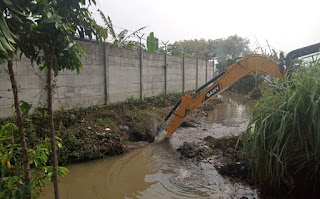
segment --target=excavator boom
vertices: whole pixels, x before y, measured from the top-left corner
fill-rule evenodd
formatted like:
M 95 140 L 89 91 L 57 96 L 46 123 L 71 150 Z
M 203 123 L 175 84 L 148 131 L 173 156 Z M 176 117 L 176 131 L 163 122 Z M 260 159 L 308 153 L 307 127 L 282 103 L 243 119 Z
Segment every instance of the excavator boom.
M 235 63 L 227 67 L 220 73 L 215 77 L 205 84 L 193 92 L 188 93 L 184 95 L 181 99 L 175 106 L 168 115 L 165 120 L 168 120 L 173 113 L 173 117 L 167 129 L 167 136 L 169 136 L 177 129 L 184 119 L 190 112 L 198 107 L 209 99 L 213 97 L 222 92 L 234 83 L 243 77 L 247 75 L 264 74 L 269 74 L 277 77 L 282 78 L 286 71 L 282 65 L 279 65 L 274 61 L 262 55 L 254 54 L 250 54 L 240 59 Z M 195 97 L 197 93 L 201 93 Z M 200 91 L 206 88 L 203 92 Z

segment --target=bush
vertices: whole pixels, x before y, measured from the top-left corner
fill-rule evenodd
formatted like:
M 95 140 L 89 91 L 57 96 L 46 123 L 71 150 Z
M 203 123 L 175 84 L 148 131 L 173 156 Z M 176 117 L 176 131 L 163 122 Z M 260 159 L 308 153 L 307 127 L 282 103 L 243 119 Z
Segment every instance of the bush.
M 306 63 L 288 77 L 282 81 L 277 80 L 277 86 L 267 91 L 254 109 L 250 119 L 249 127 L 244 136 L 244 147 L 250 161 L 252 177 L 259 183 L 262 183 L 264 187 L 270 191 L 276 192 L 283 191 L 284 186 L 286 191 L 296 190 L 311 193 L 319 192 L 320 188 L 319 184 L 320 170 L 320 61 Z
M 18 131 L 18 127 L 12 123 L 7 123 L 2 125 L 0 129 L 0 161 L 1 159 L 0 170 L 1 175 L 0 182 L 0 198 L 26 198 L 32 194 L 33 198 L 38 198 L 40 190 L 46 185 L 42 182 L 46 179 L 52 180 L 52 167 L 47 165 L 48 157 L 50 153 L 50 142 L 48 138 L 38 143 L 36 147 L 28 149 L 29 162 L 31 167 L 30 171 L 31 175 L 30 181 L 24 181 L 24 171 L 22 163 L 22 150 L 19 144 L 14 142 L 13 135 Z M 58 167 L 58 176 L 65 176 L 68 171 L 65 167 Z M 60 139 L 56 137 L 56 142 L 59 148 L 61 146 Z

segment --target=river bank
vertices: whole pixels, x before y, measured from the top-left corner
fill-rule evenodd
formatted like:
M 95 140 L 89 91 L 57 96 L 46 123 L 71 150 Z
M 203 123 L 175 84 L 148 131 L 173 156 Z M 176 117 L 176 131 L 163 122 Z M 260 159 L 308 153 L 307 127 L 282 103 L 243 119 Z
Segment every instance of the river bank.
M 172 93 L 166 96 L 160 95 L 152 98 L 148 98 L 143 101 L 131 98 L 125 102 L 111 105 L 101 106 L 94 106 L 86 108 L 77 108 L 69 110 L 60 110 L 55 112 L 55 123 L 57 136 L 61 138 L 63 147 L 58 149 L 59 164 L 64 165 L 68 163 L 98 159 L 110 156 L 122 154 L 127 151 L 142 147 L 153 141 L 154 137 L 160 129 L 165 129 L 168 124 L 164 122 L 164 119 L 172 107 L 181 97 L 182 93 Z M 43 113 L 35 113 L 25 118 L 24 123 L 28 147 L 32 148 L 50 135 L 47 126 L 48 117 L 45 112 Z M 182 125 L 189 126 L 193 126 L 199 123 L 200 118 L 204 116 L 206 110 L 212 109 L 215 103 L 211 103 L 195 111 L 192 114 Z M 5 118 L 0 120 L 1 125 L 7 122 L 14 122 L 14 118 Z
M 226 177 L 221 176 L 216 168 L 220 161 L 212 159 L 214 158 L 199 161 L 193 158 L 181 158 L 177 150 L 185 142 L 203 146 L 204 138 L 210 136 L 217 138 L 240 134 L 245 129 L 253 102 L 241 96 L 231 93 L 226 92 L 217 99 L 209 102 L 200 109 L 197 109 L 171 137 L 159 143 L 153 143 L 149 144 L 145 147 L 114 157 L 72 164 L 67 165 L 70 172 L 67 176 L 61 179 L 61 194 L 62 198 L 168 198 L 257 198 L 257 191 L 245 184 L 240 183 Z M 49 182 L 43 192 L 42 198 L 52 198 L 52 187 Z M 234 148 L 230 144 L 230 148 Z

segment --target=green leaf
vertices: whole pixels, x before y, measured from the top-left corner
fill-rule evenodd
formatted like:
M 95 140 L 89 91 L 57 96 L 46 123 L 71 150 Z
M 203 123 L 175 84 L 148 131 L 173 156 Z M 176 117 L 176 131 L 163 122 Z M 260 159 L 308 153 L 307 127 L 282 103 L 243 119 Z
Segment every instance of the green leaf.
M 39 183 L 40 187 L 45 187 L 45 183 L 41 180 L 39 180 Z
M 14 5 L 8 0 L 3 0 L 4 3 L 8 5 Z
M 6 154 L 8 153 L 4 154 L 1 160 L 2 165 L 5 165 L 8 159 L 8 154 Z
M 12 188 L 15 180 L 14 178 L 10 178 L 8 182 L 7 186 L 10 190 Z
M 0 30 L 3 34 L 6 39 L 10 42 L 14 44 L 17 43 L 12 39 L 14 38 L 10 35 L 13 33 L 9 32 L 11 31 L 7 29 L 3 29 L 6 28 L 2 26 L 4 26 L 2 22 L 0 20 Z
M 4 54 L 5 56 L 7 54 L 6 50 L 1 43 L 0 41 L 0 53 L 2 51 Z
M 28 113 L 30 110 L 32 106 L 33 105 L 31 105 L 28 103 L 24 101 L 21 101 L 21 103 L 20 108 L 23 114 L 23 117 L 25 117 L 29 114 Z
M 15 44 L 16 43 L 13 38 L 13 37 L 17 37 L 13 35 L 12 35 L 4 17 L 2 16 L 0 20 L 0 29 L 3 34 L 8 41 Z
M 0 41 L 5 49 L 12 52 L 16 49 L 5 39 L 6 38 L 1 37 L 0 36 Z
M 13 198 L 15 199 L 19 199 L 19 196 L 17 190 L 13 190 L 12 193 Z
M 58 170 L 59 176 L 66 176 L 69 171 L 66 167 L 58 167 Z
M 44 116 L 48 115 L 48 109 L 47 108 L 37 107 L 35 110 L 35 112 L 41 114 L 42 117 L 46 117 Z

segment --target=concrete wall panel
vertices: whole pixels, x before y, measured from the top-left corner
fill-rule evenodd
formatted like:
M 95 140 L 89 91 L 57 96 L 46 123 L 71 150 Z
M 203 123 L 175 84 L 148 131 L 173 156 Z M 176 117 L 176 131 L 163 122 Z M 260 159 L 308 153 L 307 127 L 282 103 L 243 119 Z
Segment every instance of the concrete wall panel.
M 114 47 L 108 44 L 106 49 L 101 45 L 92 42 L 76 41 L 82 44 L 86 52 L 87 58 L 81 57 L 83 64 L 83 69 L 78 75 L 76 71 L 70 71 L 64 70 L 59 72 L 59 75 L 55 78 L 56 85 L 53 105 L 55 109 L 69 109 L 75 107 L 87 107 L 93 105 L 101 105 L 105 103 L 105 91 L 107 91 L 107 103 L 112 103 L 124 101 L 131 97 L 140 98 L 140 51 Z M 172 92 L 182 92 L 183 88 L 183 64 L 182 57 L 178 57 L 167 55 L 167 64 L 165 64 L 165 54 L 151 53 L 143 51 L 142 67 L 143 75 L 142 81 L 143 85 L 142 97 L 149 97 L 157 95 L 165 92 L 165 67 L 167 67 L 167 93 Z M 40 106 L 45 107 L 47 102 L 46 83 L 46 70 L 41 71 L 37 65 L 31 63 L 25 56 L 21 58 L 16 58 L 13 62 L 13 67 L 20 90 L 19 94 L 20 99 L 29 103 L 36 107 Z M 12 116 L 14 112 L 11 107 L 13 100 L 11 86 L 5 65 L 0 65 L 0 117 Z M 185 58 L 185 91 L 195 89 L 196 85 L 196 59 Z M 198 85 L 200 86 L 206 81 L 206 73 L 209 81 L 213 76 L 213 63 L 208 61 L 207 74 L 204 60 L 198 60 Z

